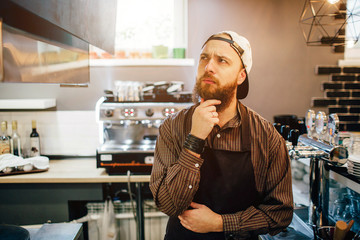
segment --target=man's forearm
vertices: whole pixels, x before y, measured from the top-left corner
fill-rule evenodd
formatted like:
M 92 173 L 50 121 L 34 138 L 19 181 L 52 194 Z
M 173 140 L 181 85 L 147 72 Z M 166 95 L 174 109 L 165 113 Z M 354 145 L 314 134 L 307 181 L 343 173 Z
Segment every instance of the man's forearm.
M 162 166 L 154 164 L 152 176 L 151 177 L 150 188 L 161 211 L 171 216 L 180 214 L 188 208 L 199 186 L 200 178 L 200 169 L 202 161 L 197 158 L 185 150 L 180 155 L 178 161 L 174 164 L 166 169 Z
M 234 214 L 226 214 L 222 215 L 224 228 L 224 232 L 233 233 L 251 232 L 256 235 L 270 232 L 271 233 L 275 233 L 279 232 L 290 224 L 292 217 L 293 210 L 291 205 L 287 206 L 260 205 L 257 209 L 253 205 L 247 209 L 243 211 L 238 212 Z

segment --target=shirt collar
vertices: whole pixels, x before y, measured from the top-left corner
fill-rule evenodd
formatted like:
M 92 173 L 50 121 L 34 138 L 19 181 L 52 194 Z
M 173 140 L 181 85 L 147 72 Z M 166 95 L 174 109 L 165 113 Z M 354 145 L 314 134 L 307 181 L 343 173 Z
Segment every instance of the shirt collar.
M 231 128 L 239 127 L 241 124 L 241 116 L 240 107 L 240 103 L 241 102 L 237 101 L 237 114 L 224 125 L 222 129 Z

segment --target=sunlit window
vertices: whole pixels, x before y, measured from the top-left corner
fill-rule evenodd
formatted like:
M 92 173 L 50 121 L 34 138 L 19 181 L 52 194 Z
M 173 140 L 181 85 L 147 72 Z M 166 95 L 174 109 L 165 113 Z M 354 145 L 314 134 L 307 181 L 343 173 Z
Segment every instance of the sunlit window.
M 360 2 L 357 0 L 347 0 L 346 4 L 347 6 L 347 12 L 346 41 L 346 45 L 344 55 L 344 59 L 347 60 L 356 59 L 356 60 L 360 59 L 360 40 L 359 42 L 360 34 Z
M 347 3 L 347 7 L 348 11 L 347 12 L 348 16 L 347 14 L 348 21 L 347 19 L 346 38 L 347 46 L 352 48 L 357 41 L 357 43 L 355 47 L 358 48 L 360 47 L 359 37 L 360 35 L 360 2 L 356 0 L 348 0 Z M 351 15 L 348 14 L 351 12 Z
M 187 46 L 187 0 L 118 0 L 116 26 L 115 49 L 115 56 L 111 56 L 98 50 L 96 51 L 100 57 L 107 58 L 113 57 L 122 59 L 131 58 L 129 59 L 140 58 L 184 58 Z

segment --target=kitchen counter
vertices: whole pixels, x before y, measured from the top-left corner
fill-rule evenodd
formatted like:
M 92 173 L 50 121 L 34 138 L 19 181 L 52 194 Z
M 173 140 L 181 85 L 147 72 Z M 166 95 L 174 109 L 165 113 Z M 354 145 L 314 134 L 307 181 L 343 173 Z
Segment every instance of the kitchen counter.
M 28 225 L 48 222 L 57 223 L 65 222 L 82 217 L 84 214 L 85 203 L 90 202 L 102 202 L 107 195 L 108 188 L 117 184 L 125 184 L 129 181 L 135 184 L 132 190 L 141 192 L 142 186 L 150 181 L 150 175 L 131 175 L 129 178 L 125 175 L 107 175 L 105 168 L 96 168 L 96 158 L 75 158 L 55 160 L 50 160 L 50 166 L 48 171 L 4 176 L 0 176 L 0 189 L 1 193 L 0 204 L 0 222 L 15 225 Z M 142 199 L 137 197 L 136 201 L 142 202 Z
M 108 175 L 105 169 L 96 167 L 96 158 L 69 158 L 71 159 L 55 160 L 50 160 L 50 167 L 48 171 L 44 172 L 20 174 L 15 175 L 3 176 L 0 177 L 0 183 L 115 183 L 128 182 L 128 177 L 125 175 Z M 150 175 L 130 175 L 130 182 L 150 182 Z
M 62 222 L 72 220 L 67 216 L 68 208 L 68 202 L 76 200 L 90 201 L 102 201 L 101 187 L 105 183 L 124 183 L 128 181 L 127 175 L 107 175 L 105 168 L 96 168 L 96 158 L 69 158 L 71 159 L 50 160 L 50 167 L 48 171 L 44 172 L 13 175 L 5 176 L 1 176 L 0 181 L 5 199 L 0 200 L 0 207 L 6 216 L 6 222 L 13 224 L 19 223 L 24 224 L 33 224 L 46 221 L 46 219 L 50 219 L 54 222 Z M 263 235 L 262 239 L 272 240 L 277 239 L 289 239 L 290 236 L 294 237 L 303 237 L 297 239 L 311 239 L 311 233 L 309 229 L 305 227 L 295 213 L 294 218 L 287 231 L 273 237 L 269 235 Z M 129 182 L 150 182 L 150 175 L 132 175 Z M 15 197 L 27 194 L 26 199 Z M 44 207 L 47 207 L 48 211 L 42 211 Z M 10 220 L 8 216 L 12 216 Z M 89 191 L 86 194 L 85 190 Z M 17 215 L 21 213 L 21 216 Z

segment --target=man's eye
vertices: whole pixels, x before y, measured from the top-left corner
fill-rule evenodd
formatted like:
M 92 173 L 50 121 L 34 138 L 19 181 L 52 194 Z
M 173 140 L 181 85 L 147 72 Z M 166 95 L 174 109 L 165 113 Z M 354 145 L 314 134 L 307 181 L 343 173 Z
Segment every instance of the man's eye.
M 201 56 L 200 59 L 203 60 L 207 59 L 207 57 L 205 56 Z
M 219 61 L 219 62 L 223 63 L 227 63 L 228 62 L 224 59 L 220 58 Z

